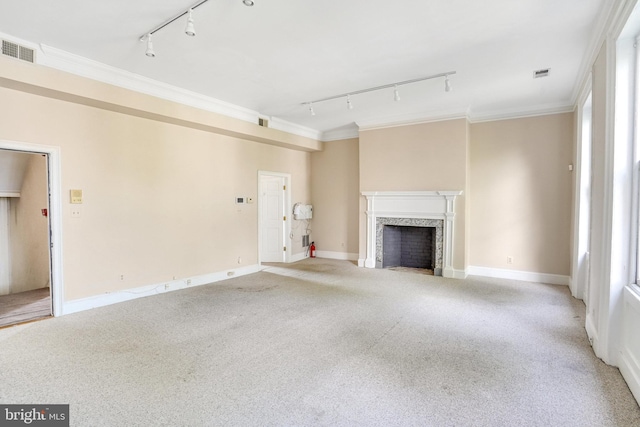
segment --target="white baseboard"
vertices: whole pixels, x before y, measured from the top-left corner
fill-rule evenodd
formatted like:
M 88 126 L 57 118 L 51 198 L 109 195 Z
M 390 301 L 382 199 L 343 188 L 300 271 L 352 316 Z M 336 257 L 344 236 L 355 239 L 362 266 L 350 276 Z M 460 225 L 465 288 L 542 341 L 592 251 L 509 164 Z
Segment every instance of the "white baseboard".
M 638 403 L 640 404 L 640 364 L 636 358 L 626 352 L 623 351 L 619 359 L 619 369 L 628 386 Z
M 569 276 L 533 272 L 499 269 L 484 267 L 470 266 L 467 270 L 468 275 L 472 275 L 497 278 L 526 281 L 568 286 L 570 281 Z
M 292 254 L 290 261 L 291 262 L 297 262 L 305 259 L 309 257 L 306 250 L 303 252 L 295 254 Z
M 348 253 L 328 251 L 317 251 L 316 257 L 320 258 L 324 258 L 340 260 L 357 261 L 359 254 L 355 253 Z
M 637 327 L 640 320 L 640 294 L 637 289 L 626 287 L 624 293 L 623 323 L 622 330 L 621 349 L 618 361 L 620 371 L 637 401 L 640 405 L 640 346 L 637 337 Z
M 452 278 L 457 279 L 466 279 L 468 275 L 467 271 L 465 270 L 455 270 L 454 268 Z
M 178 290 L 182 289 L 214 283 L 233 278 L 255 273 L 263 269 L 259 264 L 245 267 L 193 277 L 159 283 L 126 290 L 118 291 L 70 301 L 64 303 L 63 308 L 63 315 L 65 315 L 135 299 L 139 298 Z M 192 281 L 187 285 L 187 280 Z

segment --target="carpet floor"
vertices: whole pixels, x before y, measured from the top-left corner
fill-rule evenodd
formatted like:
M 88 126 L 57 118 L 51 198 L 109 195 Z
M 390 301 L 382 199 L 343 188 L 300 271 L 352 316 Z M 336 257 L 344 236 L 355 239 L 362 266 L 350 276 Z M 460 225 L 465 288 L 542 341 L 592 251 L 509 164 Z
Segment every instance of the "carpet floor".
M 567 287 L 475 277 L 460 281 L 409 272 L 359 268 L 346 261 L 310 259 L 295 264 L 270 266 L 260 273 L 0 330 L 0 404 L 70 404 L 71 426 L 547 426 L 640 426 L 640 410 L 618 370 L 595 358 L 584 331 L 585 311 L 583 303 L 572 298 Z

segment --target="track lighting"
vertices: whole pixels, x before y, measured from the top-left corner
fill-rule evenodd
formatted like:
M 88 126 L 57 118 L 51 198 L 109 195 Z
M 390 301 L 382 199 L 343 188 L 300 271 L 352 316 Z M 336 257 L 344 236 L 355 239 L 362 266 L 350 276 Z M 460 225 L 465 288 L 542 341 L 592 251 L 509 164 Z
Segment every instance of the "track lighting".
M 394 101 L 400 101 L 400 96 L 399 92 L 397 88 L 397 85 L 394 85 Z
M 185 15 L 188 15 L 187 23 L 185 29 L 185 33 L 189 36 L 195 36 L 196 34 L 192 12 L 198 7 L 209 1 L 210 0 L 200 0 L 185 11 L 165 21 L 151 30 L 143 34 L 139 39 L 142 42 L 147 42 L 147 47 L 145 54 L 150 57 L 154 57 L 155 55 L 152 45 L 151 38 L 152 35 Z M 243 4 L 247 6 L 254 6 L 254 0 L 242 0 Z
M 192 9 L 189 9 L 189 14 L 186 27 L 185 30 L 186 35 L 190 36 L 192 37 L 196 35 L 196 33 L 193 19 L 192 14 Z
M 313 106 L 310 102 L 309 107 L 310 115 L 313 116 L 317 115 L 316 114 L 313 108 Z
M 400 101 L 400 96 L 398 86 L 414 83 L 435 78 L 445 77 L 445 91 L 449 93 L 452 89 L 452 86 L 448 76 L 456 74 L 456 71 L 448 71 L 450 72 L 441 73 L 425 77 L 409 80 L 389 84 L 351 92 L 306 102 L 302 103 L 302 105 L 308 105 L 312 115 L 316 115 L 313 111 L 312 104 L 346 97 L 347 99 L 347 108 L 350 110 L 354 109 L 351 99 L 351 96 L 393 87 L 394 89 L 394 101 Z
M 147 39 L 147 47 L 145 53 L 146 56 L 151 57 L 155 57 L 155 53 L 153 49 L 152 36 L 151 34 L 148 34 Z

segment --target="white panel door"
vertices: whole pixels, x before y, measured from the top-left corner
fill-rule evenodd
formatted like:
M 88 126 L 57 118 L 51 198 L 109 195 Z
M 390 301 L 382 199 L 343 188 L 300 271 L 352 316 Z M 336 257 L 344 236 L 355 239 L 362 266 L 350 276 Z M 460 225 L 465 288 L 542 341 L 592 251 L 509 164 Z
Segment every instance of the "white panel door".
M 285 178 L 278 176 L 261 176 L 261 192 L 260 196 L 261 210 L 261 228 L 262 232 L 261 247 L 261 262 L 285 262 L 284 225 L 284 194 Z

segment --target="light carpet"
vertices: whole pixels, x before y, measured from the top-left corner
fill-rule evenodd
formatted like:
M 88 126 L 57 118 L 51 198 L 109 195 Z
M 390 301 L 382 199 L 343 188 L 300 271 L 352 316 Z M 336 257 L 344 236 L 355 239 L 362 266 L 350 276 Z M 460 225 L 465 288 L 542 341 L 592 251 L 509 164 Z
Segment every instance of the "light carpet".
M 618 370 L 595 358 L 584 331 L 584 304 L 570 296 L 567 287 L 475 277 L 457 280 L 399 271 L 363 269 L 344 261 L 310 259 L 290 265 L 271 266 L 262 272 L 213 284 L 149 297 L 66 316 L 0 330 L 0 403 L 70 403 L 72 426 L 560 426 L 640 426 L 640 410 Z

